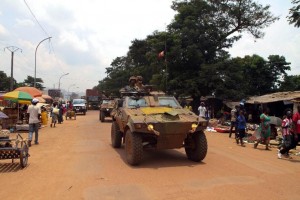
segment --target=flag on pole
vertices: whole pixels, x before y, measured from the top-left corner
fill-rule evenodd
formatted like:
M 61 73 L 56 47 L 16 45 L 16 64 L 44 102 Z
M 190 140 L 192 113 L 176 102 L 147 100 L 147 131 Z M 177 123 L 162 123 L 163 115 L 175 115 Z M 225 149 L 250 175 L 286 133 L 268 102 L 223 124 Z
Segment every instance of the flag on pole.
M 166 52 L 162 51 L 158 54 L 158 58 L 163 58 L 165 53 Z

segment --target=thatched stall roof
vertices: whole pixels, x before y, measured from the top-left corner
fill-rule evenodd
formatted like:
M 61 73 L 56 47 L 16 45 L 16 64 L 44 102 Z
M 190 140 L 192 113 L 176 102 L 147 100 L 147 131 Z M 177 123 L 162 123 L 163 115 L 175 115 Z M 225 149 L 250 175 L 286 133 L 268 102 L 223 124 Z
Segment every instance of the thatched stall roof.
M 239 105 L 240 102 L 228 101 L 223 101 L 223 102 L 227 107 L 232 109 L 236 107 L 235 106 Z
M 246 103 L 253 104 L 261 104 L 274 102 L 281 101 L 291 101 L 300 98 L 300 91 L 291 91 L 287 92 L 280 92 L 269 94 L 264 95 L 262 96 L 258 96 L 250 97 L 246 102 Z

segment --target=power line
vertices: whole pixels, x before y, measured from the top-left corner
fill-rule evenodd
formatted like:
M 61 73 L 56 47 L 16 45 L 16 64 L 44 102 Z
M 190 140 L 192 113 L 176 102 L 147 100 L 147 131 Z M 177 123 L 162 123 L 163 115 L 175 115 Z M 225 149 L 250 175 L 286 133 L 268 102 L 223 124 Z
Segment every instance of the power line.
M 32 15 L 38 24 L 45 34 L 49 37 L 49 35 L 43 27 L 39 22 L 31 9 L 27 3 L 26 0 L 24 0 L 24 2 Z

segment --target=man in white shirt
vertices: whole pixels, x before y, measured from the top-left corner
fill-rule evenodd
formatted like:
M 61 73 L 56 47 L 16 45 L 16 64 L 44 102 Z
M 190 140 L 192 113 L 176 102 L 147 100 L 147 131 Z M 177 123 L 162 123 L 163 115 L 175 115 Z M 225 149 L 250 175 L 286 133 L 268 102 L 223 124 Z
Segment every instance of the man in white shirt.
M 31 146 L 32 136 L 33 136 L 33 132 L 35 132 L 35 144 L 39 144 L 38 139 L 38 132 L 40 120 L 41 111 L 40 107 L 37 106 L 37 104 L 39 101 L 38 99 L 34 98 L 32 101 L 32 105 L 29 106 L 27 112 L 29 115 L 29 132 L 28 141 L 28 145 Z
M 206 109 L 204 102 L 201 102 L 200 106 L 198 108 L 199 113 L 199 117 L 205 118 L 205 114 L 207 110 Z

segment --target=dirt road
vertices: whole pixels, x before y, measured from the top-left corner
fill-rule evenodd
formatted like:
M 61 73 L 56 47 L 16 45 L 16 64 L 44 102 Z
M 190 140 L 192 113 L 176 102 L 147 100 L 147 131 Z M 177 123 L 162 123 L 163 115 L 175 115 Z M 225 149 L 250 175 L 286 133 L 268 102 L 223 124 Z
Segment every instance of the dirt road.
M 215 133 L 206 133 L 209 148 L 206 159 L 202 163 L 197 163 L 187 160 L 184 149 L 160 151 L 146 151 L 143 163 L 139 166 L 133 167 L 126 163 L 124 153 L 124 147 L 118 150 L 112 148 L 110 140 L 110 122 L 100 123 L 98 117 L 98 111 L 89 111 L 86 116 L 77 116 L 77 120 L 68 120 L 54 128 L 47 127 L 40 129 L 40 144 L 30 147 L 29 165 L 23 169 L 19 168 L 18 161 L 12 164 L 10 160 L 0 160 L 0 199 L 7 199 L 104 199 L 138 200 L 201 199 L 241 199 L 284 199 L 289 200 L 300 199 L 300 159 L 296 155 L 293 160 L 277 159 L 275 147 L 270 151 L 265 151 L 262 146 L 255 150 L 252 145 L 248 145 L 244 148 L 236 145 L 233 139 L 229 139 L 227 134 Z

